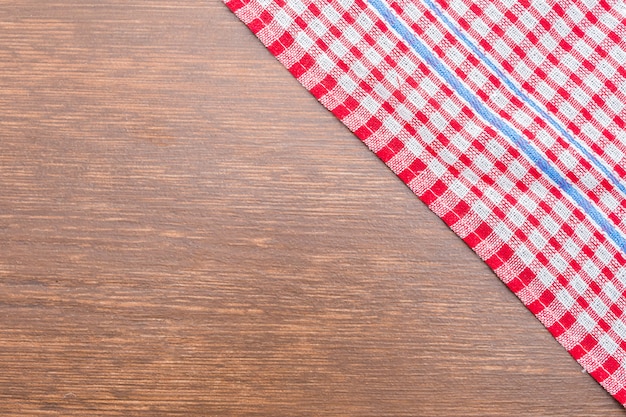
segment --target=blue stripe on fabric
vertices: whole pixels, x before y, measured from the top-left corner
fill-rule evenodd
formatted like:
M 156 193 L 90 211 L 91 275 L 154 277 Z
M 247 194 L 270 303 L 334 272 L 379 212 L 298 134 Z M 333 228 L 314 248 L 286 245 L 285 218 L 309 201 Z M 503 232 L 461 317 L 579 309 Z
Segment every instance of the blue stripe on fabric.
M 527 157 L 535 163 L 537 167 L 566 193 L 580 206 L 623 252 L 626 252 L 626 240 L 616 228 L 587 200 L 566 179 L 562 177 L 538 151 L 518 133 L 492 112 L 474 96 L 472 92 L 466 87 L 444 65 L 393 13 L 382 0 L 367 0 L 387 22 L 419 55 L 425 61 L 479 114 L 483 119 L 495 127 L 505 135 L 525 153 Z
M 500 79 L 510 89 L 545 119 L 601 171 L 605 174 L 614 185 L 624 194 L 626 194 L 626 186 L 592 153 L 581 143 L 574 138 L 563 126 L 514 84 L 489 58 L 458 28 L 454 24 L 431 0 L 423 0 L 426 5 L 447 25 L 450 30 L 466 44 Z

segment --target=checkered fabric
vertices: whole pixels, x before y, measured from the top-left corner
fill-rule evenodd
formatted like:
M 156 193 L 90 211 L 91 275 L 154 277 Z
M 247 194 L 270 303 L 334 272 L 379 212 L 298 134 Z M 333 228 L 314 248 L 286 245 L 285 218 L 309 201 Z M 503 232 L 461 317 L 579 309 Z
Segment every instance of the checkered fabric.
M 495 272 L 567 350 L 619 403 L 626 404 L 626 21 L 626 5 L 612 1 L 478 0 L 226 0 L 227 5 L 310 92 L 391 168 L 430 209 L 440 216 Z

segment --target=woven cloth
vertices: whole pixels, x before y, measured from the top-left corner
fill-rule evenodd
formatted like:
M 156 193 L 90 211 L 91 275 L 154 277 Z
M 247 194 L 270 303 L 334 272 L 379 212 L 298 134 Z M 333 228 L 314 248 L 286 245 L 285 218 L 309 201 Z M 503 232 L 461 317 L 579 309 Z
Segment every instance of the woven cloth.
M 225 0 L 227 4 L 291 73 L 395 172 L 401 180 L 493 269 L 499 278 L 518 296 L 565 348 L 619 403 L 626 404 L 626 134 L 626 6 L 612 1 L 477 0 Z

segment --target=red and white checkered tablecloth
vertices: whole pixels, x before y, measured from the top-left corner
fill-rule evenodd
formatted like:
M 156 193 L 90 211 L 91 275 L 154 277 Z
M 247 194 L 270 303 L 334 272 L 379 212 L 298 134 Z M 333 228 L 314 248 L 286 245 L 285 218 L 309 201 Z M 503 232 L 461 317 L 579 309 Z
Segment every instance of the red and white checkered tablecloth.
M 429 208 L 439 215 L 495 272 L 566 349 L 620 404 L 626 402 L 626 5 L 612 0 L 567 1 L 523 0 L 225 0 L 227 4 L 291 73 L 392 169 Z

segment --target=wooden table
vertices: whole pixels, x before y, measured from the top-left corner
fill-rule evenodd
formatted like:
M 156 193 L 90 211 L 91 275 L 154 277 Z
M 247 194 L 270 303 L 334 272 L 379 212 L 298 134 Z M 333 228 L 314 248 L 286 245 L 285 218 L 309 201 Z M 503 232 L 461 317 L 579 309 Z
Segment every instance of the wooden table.
M 307 93 L 218 0 L 149 0 L 143 1 L 21 0 L 0 6 L 0 237 L 0 416 L 264 415 L 424 416 L 579 415 L 603 417 L 625 415 L 623 408 L 580 368 L 494 274 L 357 139 Z

